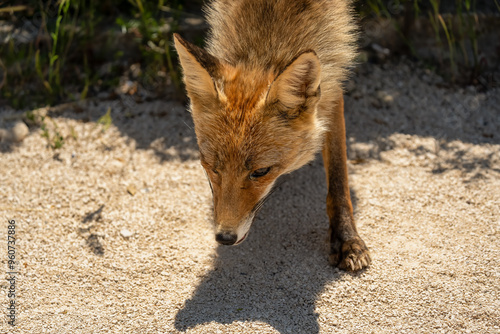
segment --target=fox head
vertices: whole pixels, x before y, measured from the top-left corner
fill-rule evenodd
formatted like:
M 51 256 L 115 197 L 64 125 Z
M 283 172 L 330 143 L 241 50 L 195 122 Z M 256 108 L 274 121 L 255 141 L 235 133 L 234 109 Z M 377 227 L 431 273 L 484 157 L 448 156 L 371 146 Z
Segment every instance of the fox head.
M 275 70 L 240 64 L 231 64 L 184 40 L 175 33 L 174 38 L 183 72 L 200 153 L 201 163 L 207 174 L 213 195 L 214 216 L 217 242 L 227 245 L 240 244 L 246 237 L 257 210 L 260 208 L 279 176 L 299 168 L 311 160 L 322 143 L 323 124 L 318 118 L 316 109 L 320 96 L 320 62 L 314 51 L 306 51 L 299 54 L 284 68 Z

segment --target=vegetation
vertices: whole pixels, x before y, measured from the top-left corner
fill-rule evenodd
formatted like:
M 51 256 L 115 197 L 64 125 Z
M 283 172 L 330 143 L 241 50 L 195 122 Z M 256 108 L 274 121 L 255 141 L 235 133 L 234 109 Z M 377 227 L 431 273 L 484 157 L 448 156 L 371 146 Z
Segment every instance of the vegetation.
M 137 63 L 138 80 L 151 89 L 160 89 L 166 84 L 180 85 L 171 49 L 171 35 L 177 28 L 178 13 L 182 12 L 183 6 L 180 1 L 172 0 L 145 1 L 141 0 L 58 0 L 29 0 L 26 4 L 0 8 L 0 20 L 5 19 L 11 29 L 6 43 L 0 47 L 0 89 L 0 100 L 5 100 L 15 108 L 33 108 L 66 100 L 77 100 L 118 85 L 119 77 L 124 74 L 131 64 Z
M 57 103 L 63 101 L 79 100 L 118 87 L 121 78 L 130 76 L 142 86 L 151 91 L 166 92 L 165 87 L 181 87 L 175 55 L 172 50 L 171 36 L 179 27 L 179 19 L 187 11 L 199 10 L 202 1 L 170 0 L 25 0 L 16 4 L 0 8 L 0 19 L 10 30 L 0 46 L 0 103 L 6 103 L 17 109 L 28 109 Z M 405 35 L 404 21 L 420 17 L 428 17 L 434 31 L 436 40 L 443 52 L 441 66 L 447 68 L 452 81 L 458 73 L 458 58 L 476 73 L 481 72 L 478 45 L 476 6 L 483 0 L 358 0 L 358 10 L 362 17 L 386 18 L 391 20 L 407 44 L 411 52 L 415 53 L 412 40 Z M 500 11 L 499 1 L 488 2 Z M 454 15 L 444 15 L 443 11 L 452 12 Z
M 456 81 L 456 77 L 465 73 L 459 73 L 458 58 L 462 62 L 460 67 L 470 72 L 470 79 L 478 76 L 482 70 L 479 58 L 478 37 L 478 27 L 479 19 L 477 13 L 478 7 L 499 13 L 500 9 L 498 0 L 494 0 L 494 4 L 488 0 L 367 0 L 358 2 L 360 12 L 362 17 L 378 17 L 390 19 L 395 28 L 399 33 L 401 38 L 406 44 L 413 56 L 418 57 L 411 35 L 406 28 L 418 18 L 426 17 L 433 30 L 435 40 L 440 49 L 439 62 L 440 71 L 452 81 Z

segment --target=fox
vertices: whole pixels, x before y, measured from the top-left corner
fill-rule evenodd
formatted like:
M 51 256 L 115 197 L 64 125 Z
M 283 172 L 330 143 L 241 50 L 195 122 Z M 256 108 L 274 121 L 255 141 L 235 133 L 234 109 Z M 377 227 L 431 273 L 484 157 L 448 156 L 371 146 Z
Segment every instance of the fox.
M 328 259 L 331 265 L 347 271 L 358 271 L 369 266 L 371 260 L 368 248 L 357 232 L 348 182 L 343 83 L 355 63 L 357 31 L 349 1 L 345 0 L 214 0 L 206 5 L 204 11 L 209 27 L 204 49 L 197 46 L 175 33 L 173 38 L 182 71 L 199 150 L 200 162 L 206 173 L 213 197 L 213 216 L 216 241 L 223 245 L 239 245 L 246 239 L 256 214 L 270 194 L 279 177 L 298 169 L 314 159 L 317 152 L 321 150 L 326 174 L 329 253 Z

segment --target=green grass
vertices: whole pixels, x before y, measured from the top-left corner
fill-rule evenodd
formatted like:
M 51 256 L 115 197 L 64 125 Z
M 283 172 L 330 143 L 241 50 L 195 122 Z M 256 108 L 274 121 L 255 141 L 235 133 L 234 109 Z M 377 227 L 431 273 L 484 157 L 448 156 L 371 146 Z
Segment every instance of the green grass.
M 477 23 L 476 9 L 477 5 L 477 0 L 392 0 L 367 0 L 359 2 L 358 9 L 362 17 L 368 17 L 391 18 L 396 30 L 413 55 L 418 58 L 417 53 L 412 40 L 403 34 L 398 20 L 400 13 L 390 9 L 406 4 L 411 6 L 405 6 L 406 10 L 412 9 L 410 15 L 405 15 L 404 20 L 418 18 L 423 15 L 427 16 L 434 32 L 434 38 L 440 50 L 439 59 L 439 69 L 453 82 L 459 74 L 459 68 L 470 70 L 477 76 L 481 70 L 479 63 L 479 57 Z M 443 11 L 444 3 L 448 9 L 453 8 L 452 12 L 444 15 Z M 499 12 L 500 6 L 498 0 L 493 0 Z M 459 65 L 459 53 L 461 62 Z
M 103 128 L 103 131 L 105 131 L 112 125 L 111 108 L 109 107 L 104 115 L 100 117 L 97 121 L 97 124 L 101 124 Z
M 27 0 L 25 5 L 0 8 L 0 19 L 22 26 L 21 22 L 31 22 L 31 29 L 35 36 L 30 41 L 21 43 L 18 39 L 12 39 L 0 48 L 0 69 L 4 74 L 0 81 L 0 101 L 4 100 L 13 107 L 19 109 L 37 107 L 86 98 L 100 91 L 113 88 L 118 84 L 119 78 L 134 63 L 140 64 L 142 74 L 139 79 L 144 86 L 160 91 L 167 83 L 180 87 L 180 81 L 176 61 L 171 49 L 171 34 L 177 27 L 178 14 L 171 15 L 165 12 L 165 8 L 182 11 L 182 1 L 172 0 L 61 0 L 57 1 Z M 120 45 L 115 41 L 120 29 L 134 39 L 130 45 Z
M 42 138 L 46 138 L 48 146 L 55 150 L 56 149 L 60 149 L 64 144 L 64 138 L 59 131 L 58 127 L 55 121 L 48 117 L 45 116 L 41 118 L 40 130 L 41 128 L 42 132 Z M 47 124 L 47 121 L 51 121 L 53 128 L 54 129 L 50 130 Z

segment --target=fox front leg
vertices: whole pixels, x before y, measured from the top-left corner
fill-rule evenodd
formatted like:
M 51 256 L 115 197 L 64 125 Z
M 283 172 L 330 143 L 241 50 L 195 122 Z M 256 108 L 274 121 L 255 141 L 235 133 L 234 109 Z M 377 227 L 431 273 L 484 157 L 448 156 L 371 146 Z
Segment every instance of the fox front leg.
M 358 234 L 355 224 L 348 182 L 346 144 L 343 95 L 341 93 L 340 98 L 336 104 L 329 123 L 329 128 L 326 134 L 323 150 L 323 157 L 328 189 L 327 200 L 327 211 L 330 222 L 329 236 L 330 244 L 330 249 L 329 260 L 331 264 L 344 270 L 353 271 L 361 270 L 369 265 L 371 261 L 369 252 L 364 242 Z

